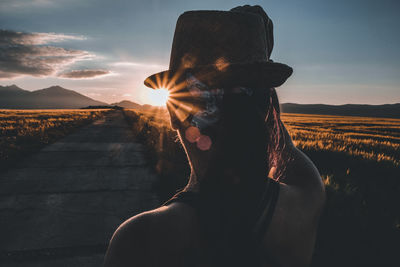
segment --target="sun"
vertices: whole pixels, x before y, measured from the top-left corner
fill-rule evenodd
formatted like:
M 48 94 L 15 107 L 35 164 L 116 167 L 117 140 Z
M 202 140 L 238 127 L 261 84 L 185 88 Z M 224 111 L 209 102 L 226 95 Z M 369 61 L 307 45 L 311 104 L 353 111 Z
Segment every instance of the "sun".
M 149 91 L 149 95 L 148 96 L 150 104 L 154 106 L 165 106 L 167 102 L 169 97 L 169 93 L 167 89 L 163 88 L 159 88 L 161 89 L 153 90 Z

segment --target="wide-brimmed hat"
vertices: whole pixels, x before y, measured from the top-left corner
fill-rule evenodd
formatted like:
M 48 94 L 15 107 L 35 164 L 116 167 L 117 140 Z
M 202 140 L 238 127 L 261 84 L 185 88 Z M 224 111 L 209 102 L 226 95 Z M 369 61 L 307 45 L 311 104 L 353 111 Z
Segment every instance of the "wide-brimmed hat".
M 244 86 L 261 88 L 277 87 L 283 84 L 292 73 L 292 68 L 284 64 L 274 62 L 269 58 L 273 47 L 273 29 L 272 22 L 262 8 L 258 6 L 245 6 L 235 8 L 230 11 L 189 11 L 182 14 L 178 19 L 176 26 L 171 52 L 169 69 L 149 76 L 143 83 L 152 89 L 165 88 L 170 89 L 178 82 L 185 72 L 189 72 L 209 85 L 215 87 Z

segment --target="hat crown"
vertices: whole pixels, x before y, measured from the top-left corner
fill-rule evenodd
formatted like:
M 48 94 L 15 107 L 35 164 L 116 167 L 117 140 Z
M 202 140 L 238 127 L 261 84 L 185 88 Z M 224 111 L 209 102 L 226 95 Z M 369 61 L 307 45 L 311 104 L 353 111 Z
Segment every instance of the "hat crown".
M 171 51 L 170 66 L 170 70 L 177 70 L 181 68 L 193 68 L 206 65 L 215 65 L 218 69 L 223 68 L 232 64 L 264 61 L 268 61 L 268 43 L 266 31 L 263 19 L 260 15 L 250 13 L 229 11 L 190 11 L 182 14 L 178 19 L 176 27 Z

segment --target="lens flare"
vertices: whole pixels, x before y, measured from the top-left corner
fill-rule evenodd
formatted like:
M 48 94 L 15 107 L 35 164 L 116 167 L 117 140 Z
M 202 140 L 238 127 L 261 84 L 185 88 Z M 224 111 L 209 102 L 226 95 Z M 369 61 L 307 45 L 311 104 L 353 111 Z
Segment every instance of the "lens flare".
M 169 93 L 167 89 L 162 88 L 158 90 L 153 90 L 149 91 L 149 100 L 151 105 L 158 106 L 165 106 L 167 102 L 169 97 Z
M 200 137 L 200 130 L 196 127 L 192 126 L 187 129 L 186 128 L 185 135 L 186 139 L 191 143 L 197 142 Z
M 211 148 L 212 142 L 210 137 L 205 135 L 200 135 L 196 143 L 197 147 L 198 148 L 203 151 L 209 150 Z

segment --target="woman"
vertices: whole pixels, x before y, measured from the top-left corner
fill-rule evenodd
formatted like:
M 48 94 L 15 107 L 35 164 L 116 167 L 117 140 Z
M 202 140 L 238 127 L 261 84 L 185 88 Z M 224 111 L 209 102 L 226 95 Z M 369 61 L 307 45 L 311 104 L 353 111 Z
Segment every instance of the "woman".
M 110 243 L 104 266 L 307 266 L 311 261 L 319 218 L 325 199 L 324 185 L 316 168 L 309 158 L 296 148 L 280 118 L 279 102 L 274 88 L 283 84 L 293 71 L 289 66 L 269 60 L 273 45 L 272 22 L 260 6 L 245 6 L 226 11 L 198 11 L 186 12 L 178 19 L 173 43 L 169 70 L 153 75 L 146 79 L 145 84 L 153 88 L 164 86 L 169 88 L 170 98 L 167 104 L 172 126 L 177 132 L 191 167 L 191 174 L 187 186 L 159 208 L 136 215 L 125 222 L 117 229 Z

